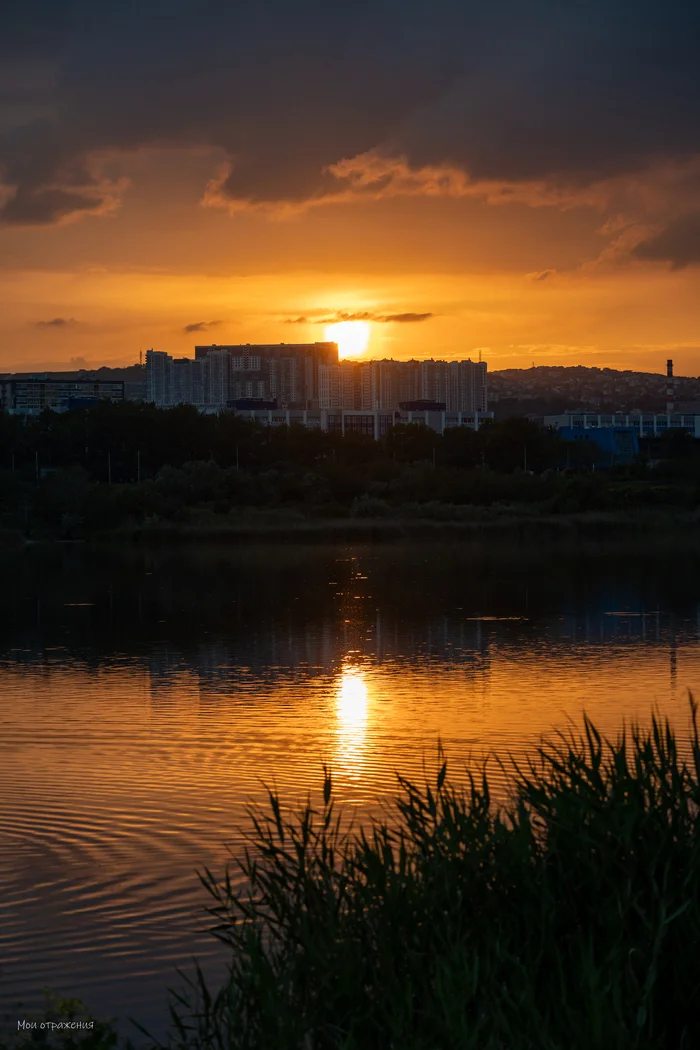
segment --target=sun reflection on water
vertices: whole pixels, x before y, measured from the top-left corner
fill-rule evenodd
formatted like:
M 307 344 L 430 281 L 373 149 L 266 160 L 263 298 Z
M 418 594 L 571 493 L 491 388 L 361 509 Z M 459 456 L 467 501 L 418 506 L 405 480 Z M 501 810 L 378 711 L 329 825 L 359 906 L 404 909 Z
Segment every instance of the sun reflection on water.
M 367 731 L 369 698 L 365 676 L 361 668 L 347 665 L 342 668 L 336 684 L 336 728 L 337 742 L 336 755 L 338 763 L 345 773 L 357 776 L 361 773 L 363 765 Z

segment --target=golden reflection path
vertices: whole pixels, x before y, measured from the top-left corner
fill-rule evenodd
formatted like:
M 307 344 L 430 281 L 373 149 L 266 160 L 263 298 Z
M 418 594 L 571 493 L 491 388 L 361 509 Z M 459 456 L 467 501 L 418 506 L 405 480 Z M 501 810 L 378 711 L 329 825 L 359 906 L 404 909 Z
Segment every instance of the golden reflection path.
M 360 667 L 344 664 L 336 682 L 336 728 L 337 740 L 334 755 L 334 766 L 353 778 L 360 778 L 364 768 L 364 759 L 370 703 L 365 675 Z

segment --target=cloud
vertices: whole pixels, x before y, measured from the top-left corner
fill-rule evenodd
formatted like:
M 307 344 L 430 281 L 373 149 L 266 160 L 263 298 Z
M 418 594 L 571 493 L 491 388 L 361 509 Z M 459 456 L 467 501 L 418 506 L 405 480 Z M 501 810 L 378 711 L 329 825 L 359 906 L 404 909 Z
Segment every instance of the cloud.
M 538 282 L 544 281 L 555 274 L 557 270 L 551 269 L 547 269 L 542 271 L 529 274 L 528 273 L 528 277 L 532 280 Z
M 375 318 L 377 320 L 388 323 L 416 323 L 425 321 L 434 317 L 434 314 L 430 312 L 420 313 L 407 312 L 403 313 L 391 314 Z
M 37 327 L 46 328 L 63 328 L 76 326 L 79 322 L 73 318 L 67 318 L 57 317 L 50 320 L 41 320 L 35 323 Z
M 8 225 L 50 225 L 74 220 L 83 215 L 106 215 L 118 206 L 119 200 L 115 187 L 81 190 L 67 189 L 57 186 L 30 188 L 19 186 L 14 193 L 7 195 L 5 202 L 0 208 L 0 221 Z
M 217 326 L 222 322 L 216 320 L 210 321 L 202 321 L 188 324 L 182 329 L 186 333 L 201 332 Z
M 421 313 L 409 312 L 382 314 L 369 311 L 336 311 L 330 314 L 311 317 L 304 315 L 285 319 L 284 323 L 291 324 L 311 324 L 328 325 L 341 322 L 354 321 L 370 321 L 378 323 L 419 323 L 430 319 L 436 316 L 431 312 L 425 312 Z
M 204 5 L 171 0 L 166 21 L 156 0 L 124 0 L 118 5 L 56 4 L 56 0 L 36 0 L 16 6 L 0 41 L 0 65 L 12 61 L 7 90 L 9 116 L 0 123 L 0 221 L 12 224 L 50 224 L 113 211 L 128 186 L 119 174 L 124 154 L 144 148 L 173 146 L 209 149 L 227 162 L 203 189 L 206 204 L 283 216 L 311 207 L 402 195 L 479 196 L 491 203 L 571 207 L 582 203 L 607 208 L 622 182 L 663 163 L 674 164 L 698 153 L 700 23 L 692 6 L 640 0 L 633 6 L 594 0 L 582 6 L 535 0 L 526 7 L 514 0 L 482 5 L 436 0 L 430 5 L 401 5 L 398 0 L 362 0 L 344 5 L 274 0 L 242 5 L 216 0 Z
M 229 168 L 208 183 L 202 201 L 205 206 L 224 208 L 232 215 L 242 212 L 252 212 L 275 219 L 290 219 L 320 206 L 357 204 L 400 197 L 438 197 L 479 199 L 491 205 L 525 204 L 530 207 L 557 207 L 566 209 L 588 205 L 603 210 L 620 187 L 615 180 L 605 179 L 574 185 L 561 178 L 524 179 L 515 181 L 504 179 L 475 179 L 456 165 L 447 163 L 415 167 L 406 155 L 385 155 L 376 149 L 328 166 L 316 192 L 308 196 L 291 199 L 269 199 L 261 197 L 232 197 L 229 192 L 233 168 Z
M 700 263 L 700 211 L 678 217 L 653 236 L 637 244 L 633 249 L 633 255 L 640 259 L 650 261 L 664 261 L 670 263 L 673 270 Z

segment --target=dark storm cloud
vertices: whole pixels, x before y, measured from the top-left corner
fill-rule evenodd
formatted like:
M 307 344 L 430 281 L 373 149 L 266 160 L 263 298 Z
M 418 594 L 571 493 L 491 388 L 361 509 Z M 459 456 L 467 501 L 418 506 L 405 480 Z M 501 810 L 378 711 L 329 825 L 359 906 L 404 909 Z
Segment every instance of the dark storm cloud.
M 635 247 L 633 254 L 644 260 L 669 262 L 673 268 L 679 269 L 694 264 L 700 264 L 700 211 L 677 218 L 658 234 L 642 242 Z
M 186 333 L 198 332 L 205 331 L 213 327 L 218 326 L 221 322 L 217 320 L 211 321 L 204 321 L 188 324 L 182 329 Z
M 36 327 L 47 328 L 63 328 L 76 326 L 78 323 L 76 319 L 72 318 L 66 319 L 61 317 L 57 317 L 50 320 L 43 320 L 36 322 Z
M 0 158 L 6 190 L 0 218 L 7 223 L 44 224 L 113 207 L 120 188 L 104 174 L 104 155 L 162 144 L 209 146 L 227 155 L 231 166 L 208 188 L 210 202 L 256 205 L 305 202 L 341 196 L 345 182 L 330 169 L 356 156 L 403 157 L 411 169 L 457 168 L 473 178 L 512 181 L 548 178 L 561 185 L 583 186 L 602 177 L 640 170 L 653 160 L 684 158 L 698 149 L 700 8 L 643 0 L 633 6 L 597 0 L 582 6 L 536 0 L 526 7 L 514 0 L 487 5 L 444 0 L 408 5 L 397 0 L 359 0 L 346 6 L 303 0 L 293 5 L 277 0 L 243 3 L 173 0 L 165 8 L 152 0 L 95 3 L 91 0 L 35 0 L 15 6 L 0 35 L 0 56 L 25 69 L 25 87 L 14 76 L 7 116 L 0 121 Z M 381 194 L 392 182 L 391 172 L 374 176 L 371 192 Z M 31 106 L 12 102 L 23 91 Z
M 68 217 L 77 217 L 78 213 L 99 212 L 109 205 L 109 195 L 105 197 L 86 196 L 80 193 L 58 188 L 46 188 L 26 189 L 21 186 L 0 211 L 1 219 L 9 225 L 49 225 Z

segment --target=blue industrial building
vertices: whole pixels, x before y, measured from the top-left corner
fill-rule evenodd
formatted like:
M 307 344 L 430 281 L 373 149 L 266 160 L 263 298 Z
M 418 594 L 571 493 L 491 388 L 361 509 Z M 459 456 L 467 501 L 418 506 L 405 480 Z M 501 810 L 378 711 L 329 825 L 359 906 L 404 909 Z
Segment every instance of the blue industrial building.
M 639 452 L 639 445 L 637 427 L 622 426 L 596 427 L 585 428 L 570 426 L 560 426 L 557 430 L 558 435 L 564 440 L 570 442 L 586 441 L 596 445 L 603 453 L 601 465 L 608 466 L 633 463 Z

